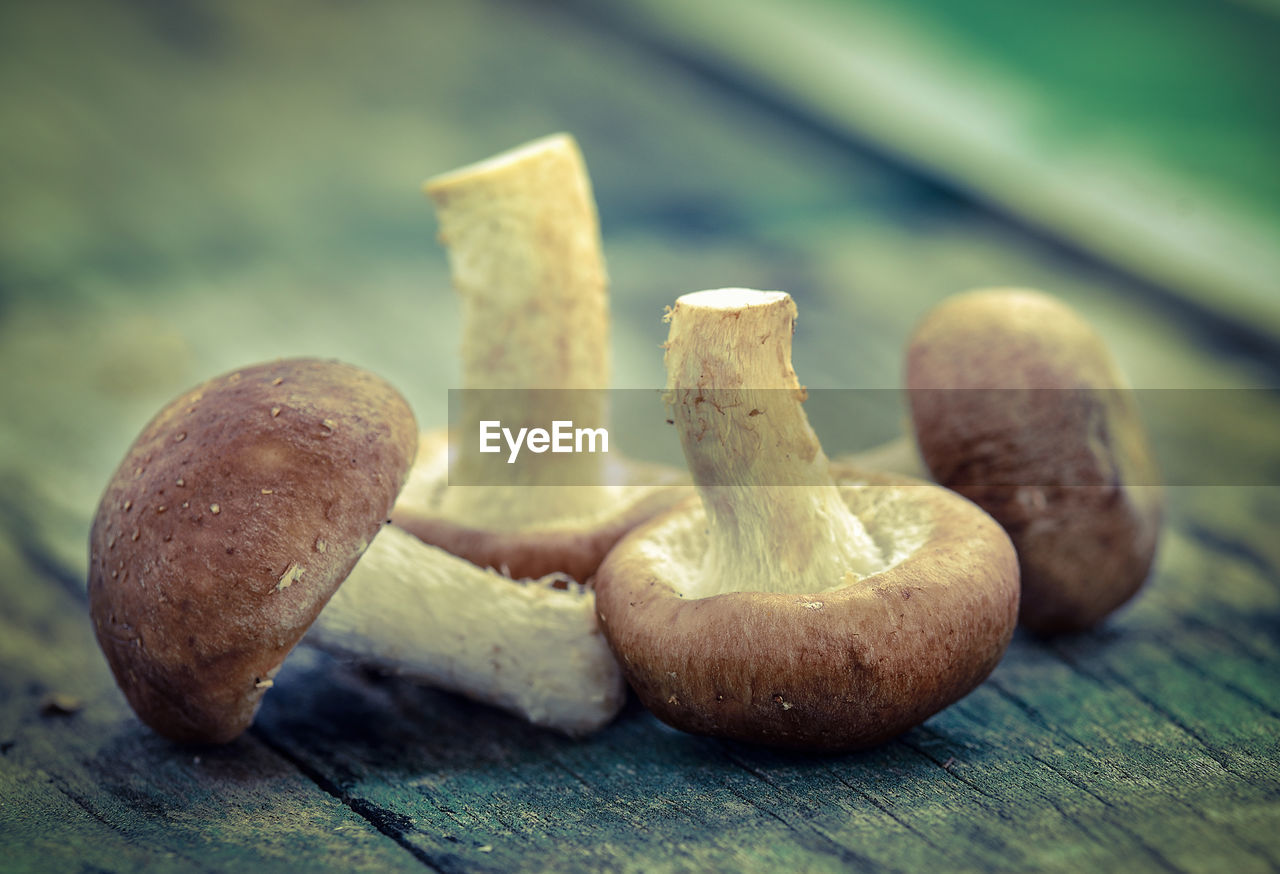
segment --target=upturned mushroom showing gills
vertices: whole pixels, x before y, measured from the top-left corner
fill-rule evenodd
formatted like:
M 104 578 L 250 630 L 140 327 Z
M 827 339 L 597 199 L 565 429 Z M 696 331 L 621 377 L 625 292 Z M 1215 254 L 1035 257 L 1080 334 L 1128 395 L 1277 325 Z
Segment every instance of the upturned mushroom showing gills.
M 425 189 L 435 206 L 461 308 L 462 390 L 453 433 L 456 446 L 450 469 L 448 433 L 441 431 L 425 435 L 411 479 L 392 516 L 397 525 L 482 567 L 499 568 L 515 579 L 561 572 L 584 583 L 622 533 L 684 496 L 670 484 L 682 480 L 682 473 L 628 462 L 616 453 L 524 454 L 516 465 L 497 464 L 498 479 L 487 478 L 489 457 L 472 451 L 483 421 L 544 428 L 559 419 L 591 433 L 607 426 L 606 393 L 610 383 L 608 297 L 596 208 L 582 156 L 572 137 L 559 133 L 427 181 Z
M 1009 643 L 1017 616 L 1017 560 L 1007 536 L 989 516 L 957 494 L 916 480 L 836 471 L 835 478 L 801 407 L 804 393 L 789 362 L 796 307 L 786 293 L 724 288 L 681 296 L 671 312 L 666 356 L 668 401 L 699 496 L 642 525 L 619 542 L 597 574 L 596 597 L 601 626 L 638 696 L 659 718 L 685 731 L 783 747 L 836 751 L 875 745 L 906 730 L 968 693 L 992 671 Z
M 1150 573 L 1159 537 L 1163 506 L 1159 474 L 1133 399 L 1101 336 L 1067 305 L 1044 293 L 1022 289 L 990 289 L 964 293 L 945 300 L 923 318 L 908 345 L 906 371 L 915 443 L 895 459 L 888 454 L 850 458 L 852 464 L 912 472 L 917 451 L 933 480 L 964 495 L 987 510 L 1009 532 L 1020 558 L 1022 589 L 1020 622 L 1039 634 L 1078 632 L 1094 626 L 1136 594 Z
M 106 488 L 92 525 L 88 590 L 95 632 L 118 683 L 137 715 L 154 730 L 177 741 L 228 742 L 248 727 L 288 653 L 311 627 L 313 642 L 522 714 L 534 721 L 570 732 L 587 731 L 609 720 L 622 703 L 622 679 L 596 627 L 590 593 L 556 590 L 554 578 L 519 585 L 384 525 L 414 456 L 418 430 L 409 407 L 393 388 L 375 375 L 335 362 L 299 358 L 258 365 L 210 380 L 172 401 L 144 428 Z

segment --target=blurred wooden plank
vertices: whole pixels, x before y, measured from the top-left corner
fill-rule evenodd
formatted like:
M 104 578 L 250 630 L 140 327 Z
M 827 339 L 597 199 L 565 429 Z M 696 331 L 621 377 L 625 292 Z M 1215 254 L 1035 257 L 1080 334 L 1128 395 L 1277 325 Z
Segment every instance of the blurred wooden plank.
M 584 11 L 648 39 L 667 55 L 760 96 L 784 112 L 822 126 L 853 143 L 868 141 L 984 201 L 1074 244 L 1275 342 L 1280 338 L 1276 277 L 1280 275 L 1280 194 L 1273 160 L 1280 143 L 1280 116 L 1265 83 L 1275 78 L 1280 21 L 1257 11 L 1196 0 L 1127 4 L 1122 8 L 1098 0 L 1081 8 L 1011 7 L 997 3 L 841 3 L 827 0 L 682 3 L 677 0 L 642 0 L 608 7 L 578 4 Z

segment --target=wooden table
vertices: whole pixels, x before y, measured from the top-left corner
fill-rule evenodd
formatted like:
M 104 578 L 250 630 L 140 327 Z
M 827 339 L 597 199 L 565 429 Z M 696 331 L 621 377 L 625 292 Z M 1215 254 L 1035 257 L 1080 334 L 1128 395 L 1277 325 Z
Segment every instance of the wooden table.
M 1277 349 L 1056 244 L 840 139 L 803 126 L 738 92 L 549 4 L 456 1 L 416 4 L 53 4 L 5 9 L 0 34 L 0 182 L 4 195 L 0 266 L 0 870 L 37 871 L 297 870 L 586 871 L 1064 870 L 1269 871 L 1280 867 L 1280 405 Z M 578 135 L 594 176 L 612 277 L 617 385 L 661 385 L 662 307 L 683 291 L 730 285 L 788 289 L 801 308 L 795 367 L 810 387 L 897 387 L 901 344 L 913 321 L 947 293 L 979 285 L 1032 285 L 1057 292 L 1098 324 L 1137 386 L 1205 399 L 1190 411 L 1158 403 L 1151 424 L 1169 483 L 1169 518 L 1156 570 L 1140 597 L 1097 632 L 1048 642 L 1019 634 L 995 674 L 970 696 L 891 744 L 837 758 L 791 755 L 682 735 L 631 705 L 613 725 L 589 740 L 568 740 L 482 707 L 298 649 L 285 667 L 250 733 L 222 749 L 178 747 L 151 734 L 129 712 L 91 635 L 84 591 L 86 529 L 102 486 L 135 433 L 162 402 L 203 378 L 255 361 L 303 353 L 341 358 L 381 372 L 404 390 L 425 426 L 442 422 L 454 379 L 457 312 L 429 208 L 416 189 L 422 178 L 559 128 Z

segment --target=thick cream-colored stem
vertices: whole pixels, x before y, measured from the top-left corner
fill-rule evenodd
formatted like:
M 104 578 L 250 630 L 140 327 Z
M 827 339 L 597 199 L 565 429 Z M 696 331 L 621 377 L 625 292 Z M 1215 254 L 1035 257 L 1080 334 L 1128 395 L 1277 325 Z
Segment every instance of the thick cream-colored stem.
M 668 400 L 688 463 L 708 516 L 711 541 L 702 579 L 706 587 L 694 596 L 737 590 L 818 592 L 874 570 L 881 563 L 879 552 L 859 520 L 848 509 L 831 478 L 827 460 L 801 406 L 805 394 L 791 366 L 790 351 L 797 308 L 786 293 L 725 289 L 682 295 L 671 312 L 666 356 Z
M 542 580 L 519 584 L 422 542 L 391 525 L 379 532 L 351 573 L 321 613 L 306 639 L 321 649 L 380 666 L 401 675 L 520 714 L 535 723 L 578 735 L 597 729 L 614 717 L 625 698 L 620 671 L 597 628 L 592 596 L 580 590 L 558 591 Z
M 609 384 L 608 302 L 598 220 L 590 184 L 577 143 L 566 133 L 540 139 L 495 157 L 429 180 L 424 189 L 435 205 L 462 311 L 462 376 L 465 392 L 455 423 L 455 439 L 478 442 L 480 421 L 501 421 L 504 427 L 550 428 L 554 419 L 572 421 L 576 429 L 606 426 L 606 389 Z M 509 488 L 602 482 L 602 456 L 597 454 L 526 454 L 518 464 L 500 466 Z M 483 522 L 497 501 L 485 488 L 457 488 L 445 497 L 445 512 L 454 518 Z M 562 506 L 566 512 L 581 512 L 600 498 L 595 489 L 553 490 L 529 510 L 545 513 L 547 504 Z M 459 455 L 455 471 L 458 482 L 476 482 L 492 476 L 491 455 L 482 459 L 470 452 Z M 513 521 L 505 510 L 501 520 Z

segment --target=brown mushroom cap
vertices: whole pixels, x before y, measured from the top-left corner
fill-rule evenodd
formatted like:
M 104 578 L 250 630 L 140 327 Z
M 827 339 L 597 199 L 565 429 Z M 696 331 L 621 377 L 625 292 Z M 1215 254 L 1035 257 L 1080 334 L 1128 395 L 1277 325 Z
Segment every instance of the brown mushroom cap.
M 385 521 L 413 458 L 418 433 L 411 410 L 394 388 L 370 373 L 336 362 L 302 359 L 261 364 L 210 380 L 169 403 L 142 431 L 104 491 L 90 534 L 89 598 L 97 637 L 121 689 L 138 716 L 160 734 L 179 741 L 226 743 L 248 727 L 273 676 Z
M 1020 621 L 1038 633 L 1072 632 L 1091 627 L 1135 594 L 1149 573 L 1157 543 L 1162 511 L 1158 474 L 1133 402 L 1100 336 L 1072 310 L 1047 294 L 1019 289 L 996 289 L 959 294 L 936 307 L 916 329 L 907 354 L 907 378 L 917 443 L 934 479 L 983 506 L 1009 533 L 1020 556 L 1023 591 Z
M 1016 559 L 1007 536 L 984 512 L 957 495 L 913 479 L 833 469 L 843 498 L 892 561 L 884 570 L 838 588 L 805 594 L 742 591 L 697 598 L 682 597 L 677 577 L 700 570 L 707 547 L 707 517 L 699 501 L 690 501 L 631 532 L 609 555 L 596 578 L 596 599 L 602 629 L 642 702 L 662 720 L 684 731 L 788 748 L 834 751 L 867 747 L 891 738 L 967 694 L 993 670 L 1007 646 L 1016 621 L 1019 592 Z

